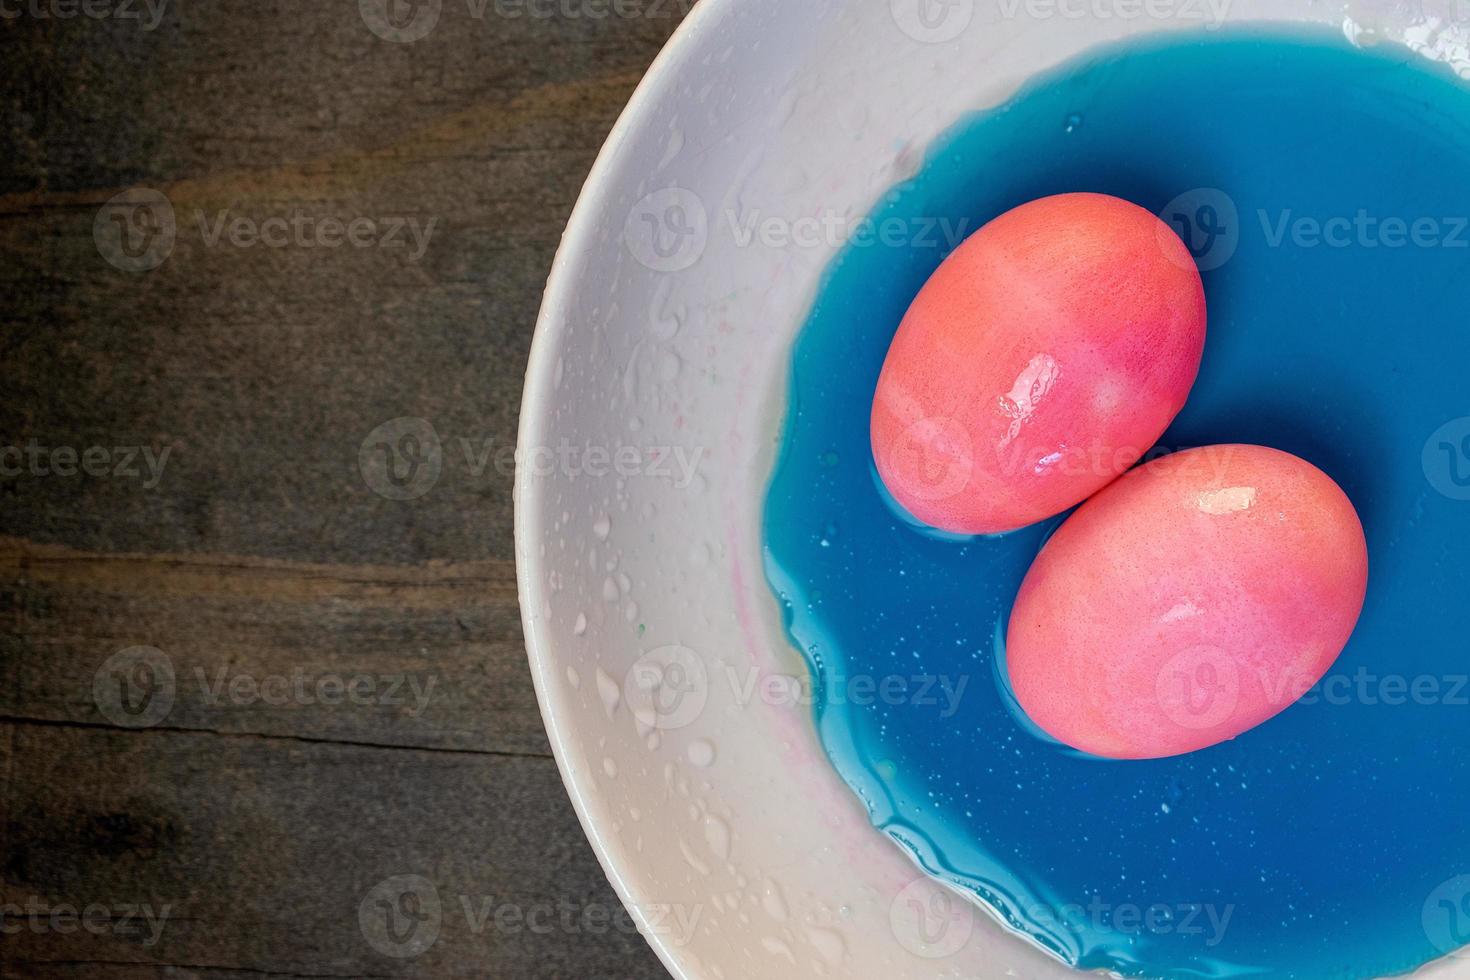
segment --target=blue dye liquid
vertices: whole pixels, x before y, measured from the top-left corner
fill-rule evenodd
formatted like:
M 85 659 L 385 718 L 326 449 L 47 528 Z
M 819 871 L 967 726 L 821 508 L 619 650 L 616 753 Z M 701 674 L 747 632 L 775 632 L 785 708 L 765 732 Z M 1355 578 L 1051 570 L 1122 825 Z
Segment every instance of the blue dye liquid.
M 1045 195 L 1082 190 L 1118 195 L 1158 212 L 1193 188 L 1219 188 L 1221 195 L 1189 195 L 1164 216 L 1190 237 L 1206 271 L 1211 324 L 1203 369 L 1190 403 L 1162 443 L 1174 448 L 1238 441 L 1276 446 L 1313 462 L 1338 480 L 1361 511 L 1373 568 L 1366 610 L 1352 642 L 1317 693 L 1239 739 L 1182 758 L 1128 763 L 1093 759 L 1046 740 L 1007 705 L 999 647 L 1011 601 L 1050 524 L 996 538 L 956 539 L 918 529 L 886 500 L 872 469 L 867 420 L 878 373 L 901 315 L 948 250 L 918 232 L 908 244 L 852 244 L 830 269 L 795 348 L 788 427 L 765 511 L 769 577 L 820 686 L 816 723 L 832 761 L 884 830 L 936 874 L 967 886 L 1021 932 L 1075 966 L 1149 977 L 1381 977 L 1406 972 L 1470 940 L 1470 883 L 1442 884 L 1470 870 L 1470 692 L 1458 679 L 1470 672 L 1470 502 L 1470 424 L 1430 441 L 1443 424 L 1470 414 L 1470 93 L 1451 74 L 1402 48 L 1358 50 L 1332 35 L 1234 31 L 1102 50 L 1036 81 L 1005 106 L 964 120 L 872 216 L 920 226 L 933 217 L 970 232 L 1009 208 Z M 906 691 L 874 695 L 854 678 L 910 678 Z M 1392 217 L 1420 230 L 1406 245 Z M 1422 685 L 1405 699 L 1398 680 Z

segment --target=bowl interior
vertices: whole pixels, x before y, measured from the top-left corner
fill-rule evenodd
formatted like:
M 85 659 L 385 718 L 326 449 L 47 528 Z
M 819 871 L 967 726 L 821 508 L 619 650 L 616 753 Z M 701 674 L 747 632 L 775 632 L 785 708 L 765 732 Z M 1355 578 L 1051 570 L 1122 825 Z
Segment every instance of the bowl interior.
M 1185 0 L 1149 5 L 1141 16 L 1098 16 L 1110 5 L 923 0 L 702 0 L 645 80 L 593 170 L 555 263 L 527 376 L 517 494 L 517 549 L 525 630 L 543 713 L 574 804 L 609 876 L 666 965 L 681 978 L 1002 976 L 1065 977 L 1072 972 L 931 881 L 868 823 L 862 806 L 835 774 L 814 735 L 806 667 L 784 638 L 780 611 L 764 580 L 759 522 L 787 394 L 790 344 L 843 237 L 888 189 L 914 172 L 930 143 L 964 114 L 999 103 L 1028 77 L 1098 44 L 1137 34 L 1257 20 L 1323 23 L 1412 44 L 1447 61 L 1466 51 L 1425 31 L 1425 19 L 1389 2 L 1326 3 L 1298 0 Z M 1470 963 L 1445 961 L 1434 972 L 1470 977 Z

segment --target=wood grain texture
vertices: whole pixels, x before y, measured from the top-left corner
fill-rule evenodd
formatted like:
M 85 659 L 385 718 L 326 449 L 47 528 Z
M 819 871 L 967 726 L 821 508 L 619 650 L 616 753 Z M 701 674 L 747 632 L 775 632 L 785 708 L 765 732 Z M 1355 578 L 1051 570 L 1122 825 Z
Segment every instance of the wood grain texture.
M 499 977 L 652 978 L 666 975 L 621 911 L 578 827 L 548 750 L 527 671 L 515 595 L 510 466 L 524 365 L 546 273 L 570 209 L 606 132 L 689 3 L 653 0 L 614 11 L 600 0 L 559 0 L 532 8 L 502 0 L 444 0 L 433 32 L 412 44 L 377 37 L 357 0 L 110 1 L 106 18 L 56 16 L 67 4 L 27 4 L 0 24 L 0 587 L 0 977 L 241 980 L 264 977 Z M 141 274 L 109 264 L 93 228 L 109 199 L 139 185 L 163 194 L 172 208 L 176 240 L 160 267 Z M 375 429 L 400 416 L 425 419 L 443 441 L 442 470 L 420 496 L 395 500 L 360 462 Z M 408 874 L 432 888 L 438 937 L 414 956 L 373 933 L 374 888 Z M 311 226 L 367 220 L 379 234 L 368 246 L 317 247 L 294 236 L 281 247 L 230 236 L 228 229 L 299 218 Z M 429 231 L 420 248 L 381 240 L 392 223 Z

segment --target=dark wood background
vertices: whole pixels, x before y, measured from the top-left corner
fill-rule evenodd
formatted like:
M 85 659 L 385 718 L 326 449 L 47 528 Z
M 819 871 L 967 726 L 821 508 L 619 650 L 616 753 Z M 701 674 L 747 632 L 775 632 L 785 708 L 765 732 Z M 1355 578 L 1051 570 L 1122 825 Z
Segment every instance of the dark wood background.
M 579 828 L 548 750 L 525 661 L 515 595 L 510 467 L 523 371 L 545 277 L 564 224 L 596 152 L 644 70 L 688 8 L 681 0 L 547 0 L 445 0 L 433 33 L 411 44 L 377 37 L 357 0 L 107 0 L 77 15 L 82 0 L 5 0 L 0 25 L 0 381 L 0 929 L 0 976 L 45 978 L 658 977 L 666 975 L 625 919 Z M 369 218 L 383 234 L 398 220 L 436 221 L 427 247 L 278 247 L 206 234 L 222 217 L 254 224 L 299 214 L 309 222 Z M 427 419 L 444 442 L 442 474 L 421 497 L 390 500 L 358 459 L 370 432 L 399 416 Z M 385 956 L 360 924 L 359 908 L 381 881 L 420 875 L 441 899 L 438 939 L 418 956 Z M 177 238 L 163 265 L 146 273 L 117 268 L 107 260 L 105 202 L 137 185 L 163 193 L 174 210 Z M 357 703 L 326 704 L 296 691 L 361 678 L 377 686 Z M 164 718 L 118 716 L 122 697 L 138 707 L 168 679 L 174 702 Z M 136 646 L 160 650 L 172 674 L 112 672 Z M 131 909 L 166 913 L 156 940 Z M 157 481 L 135 450 L 168 454 Z M 65 914 L 94 905 L 87 929 Z M 92 472 L 72 471 L 94 446 Z

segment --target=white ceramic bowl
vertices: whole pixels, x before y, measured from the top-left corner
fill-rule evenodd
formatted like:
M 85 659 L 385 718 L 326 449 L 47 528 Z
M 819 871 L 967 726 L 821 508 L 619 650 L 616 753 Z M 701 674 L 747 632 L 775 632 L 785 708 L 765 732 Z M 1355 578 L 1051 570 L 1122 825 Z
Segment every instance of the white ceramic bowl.
M 529 365 L 522 414 L 516 536 L 524 626 L 540 704 L 570 795 L 607 874 L 670 971 L 686 980 L 806 978 L 1066 977 L 1073 973 L 928 880 L 872 826 L 822 754 L 801 688 L 806 667 L 788 644 L 762 570 L 760 515 L 786 396 L 790 344 L 841 237 L 831 232 L 868 213 L 885 190 L 912 173 L 933 139 L 967 112 L 999 103 L 1030 76 L 1099 43 L 1145 32 L 1196 29 L 1224 19 L 1322 22 L 1362 36 L 1401 40 L 1466 69 L 1465 37 L 1395 3 L 1291 0 L 731 0 L 702 0 L 646 76 L 595 165 L 555 261 Z M 1435 974 L 1470 978 L 1470 961 L 1443 961 Z

